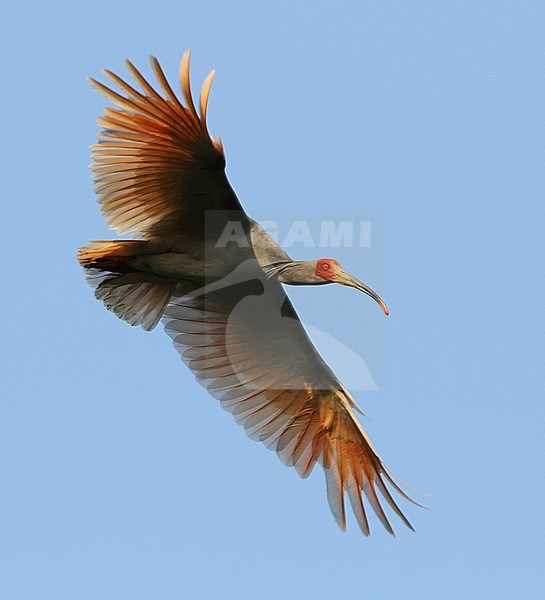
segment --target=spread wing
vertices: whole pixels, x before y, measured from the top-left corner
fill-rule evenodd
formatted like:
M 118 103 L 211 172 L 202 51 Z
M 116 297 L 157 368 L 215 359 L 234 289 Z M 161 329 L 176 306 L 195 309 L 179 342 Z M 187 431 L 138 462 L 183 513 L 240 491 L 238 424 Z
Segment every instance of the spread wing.
M 185 251 L 195 237 L 196 242 L 202 241 L 202 233 L 205 229 L 205 211 L 242 211 L 241 206 L 225 175 L 225 160 L 221 142 L 212 138 L 208 132 L 206 122 L 207 104 L 214 71 L 205 79 L 201 90 L 199 115 L 193 103 L 189 79 L 189 50 L 182 57 L 180 69 L 181 86 L 186 105 L 182 105 L 170 86 L 157 60 L 151 56 L 152 67 L 165 98 L 158 93 L 128 60 L 126 66 L 140 88 L 136 89 L 108 70 L 103 72 L 120 88 L 121 94 L 90 78 L 90 84 L 119 108 L 104 108 L 104 115 L 97 120 L 102 129 L 98 136 L 98 142 L 91 147 L 93 161 L 91 165 L 98 201 L 108 224 L 119 233 L 138 232 L 146 239 L 153 237 L 172 239 L 174 249 L 183 242 Z
M 240 279 L 235 272 L 223 281 L 214 283 L 205 289 L 195 290 L 195 284 L 180 282 L 164 315 L 163 322 L 177 349 L 198 380 L 245 429 L 249 436 L 275 450 L 283 463 L 295 467 L 302 477 L 307 477 L 317 462 L 324 467 L 329 504 L 339 526 L 344 530 L 346 526 L 344 497 L 346 491 L 362 532 L 369 536 L 369 527 L 363 495 L 387 530 L 394 533 L 379 500 L 379 493 L 408 527 L 412 527 L 395 502 L 386 484 L 412 502 L 392 479 L 355 416 L 353 408 L 355 403 L 313 346 L 282 287 L 278 282 L 264 278 L 257 264 L 250 278 L 248 268 Z

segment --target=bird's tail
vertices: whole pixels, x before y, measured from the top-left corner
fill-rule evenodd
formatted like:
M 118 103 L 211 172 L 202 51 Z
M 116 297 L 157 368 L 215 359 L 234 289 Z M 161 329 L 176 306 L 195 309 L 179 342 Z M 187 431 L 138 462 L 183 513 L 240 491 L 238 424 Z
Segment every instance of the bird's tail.
M 139 325 L 149 332 L 157 325 L 177 285 L 176 281 L 135 269 L 129 264 L 141 254 L 149 254 L 149 242 L 133 240 L 105 241 L 94 241 L 78 250 L 78 260 L 85 270 L 88 283 L 95 288 L 95 297 L 103 302 L 108 310 L 112 311 L 120 318 L 132 325 Z

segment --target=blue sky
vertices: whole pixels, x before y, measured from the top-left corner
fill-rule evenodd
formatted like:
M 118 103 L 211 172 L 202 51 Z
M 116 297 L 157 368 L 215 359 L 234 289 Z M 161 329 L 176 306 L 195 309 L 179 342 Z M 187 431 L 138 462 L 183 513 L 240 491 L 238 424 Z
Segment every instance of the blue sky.
M 133 2 L 18 2 L 2 7 L 2 172 L 5 218 L 2 261 L 4 271 L 0 463 L 2 484 L 0 597 L 10 599 L 331 598 L 482 598 L 543 597 L 545 548 L 543 400 L 543 264 L 544 40 L 545 6 L 540 2 L 298 2 L 291 3 Z M 103 102 L 84 81 L 105 67 L 121 73 L 125 56 L 147 71 L 147 55 L 156 54 L 173 82 L 181 54 L 192 47 L 194 86 L 214 67 L 218 72 L 209 107 L 210 131 L 224 140 L 230 180 L 249 214 L 287 219 L 291 210 L 317 219 L 332 212 L 374 215 L 381 236 L 372 254 L 358 247 L 340 254 L 344 266 L 379 290 L 392 311 L 387 320 L 368 298 L 340 286 L 289 291 L 301 317 L 313 327 L 324 329 L 377 367 L 380 389 L 354 393 L 367 414 L 364 425 L 388 465 L 404 480 L 432 494 L 429 512 L 406 506 L 417 532 L 406 531 L 398 521 L 394 540 L 372 519 L 373 537 L 363 539 L 352 517 L 343 535 L 329 513 L 321 471 L 305 482 L 259 445 L 248 440 L 226 412 L 196 384 L 160 328 L 149 335 L 118 320 L 94 300 L 74 257 L 79 244 L 111 236 L 95 204 L 87 164 Z M 311 249 L 292 248 L 294 256 L 314 255 Z

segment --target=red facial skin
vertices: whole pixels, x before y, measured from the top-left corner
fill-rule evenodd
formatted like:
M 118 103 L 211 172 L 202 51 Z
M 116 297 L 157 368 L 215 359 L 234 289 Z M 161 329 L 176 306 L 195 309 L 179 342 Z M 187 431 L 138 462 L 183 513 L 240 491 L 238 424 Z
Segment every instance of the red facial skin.
M 327 281 L 333 281 L 333 277 L 335 272 L 335 269 L 341 266 L 339 262 L 333 259 L 327 258 L 323 258 L 318 260 L 315 271 L 316 275 Z

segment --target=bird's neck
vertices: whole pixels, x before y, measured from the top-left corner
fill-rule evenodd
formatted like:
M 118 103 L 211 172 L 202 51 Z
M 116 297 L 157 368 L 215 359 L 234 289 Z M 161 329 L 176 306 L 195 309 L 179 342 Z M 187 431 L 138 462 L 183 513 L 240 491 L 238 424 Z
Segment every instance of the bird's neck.
M 317 260 L 311 261 L 288 261 L 275 264 L 276 276 L 281 283 L 292 285 L 319 285 L 329 283 L 315 274 Z

